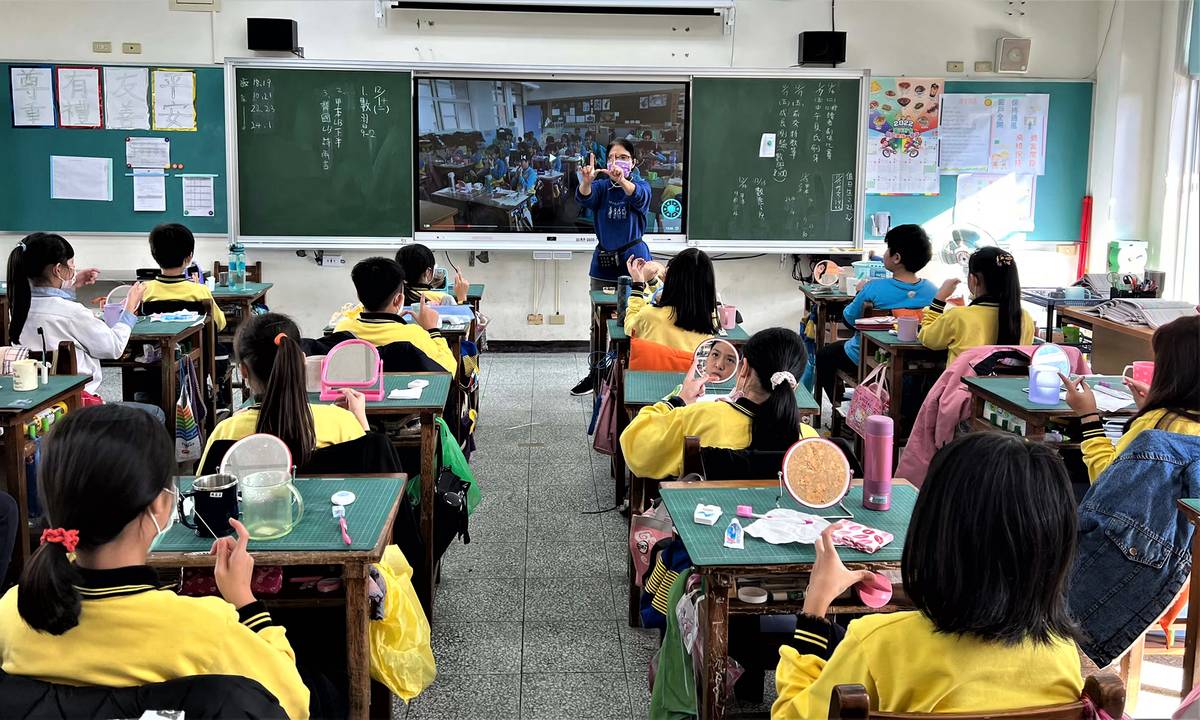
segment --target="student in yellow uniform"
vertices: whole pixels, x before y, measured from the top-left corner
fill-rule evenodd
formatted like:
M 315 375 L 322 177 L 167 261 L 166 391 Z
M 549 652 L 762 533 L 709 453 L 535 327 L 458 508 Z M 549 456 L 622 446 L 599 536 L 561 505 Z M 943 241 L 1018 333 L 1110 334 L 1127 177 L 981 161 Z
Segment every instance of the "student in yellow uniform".
M 951 442 L 936 454 L 912 513 L 901 564 L 904 588 L 916 610 L 874 614 L 853 621 L 844 629 L 825 618 L 832 601 L 871 572 L 849 570 L 841 563 L 828 528 L 817 544 L 816 559 L 791 644 L 782 646 L 776 672 L 778 697 L 772 708 L 772 720 L 826 717 L 833 686 L 851 683 L 865 686 L 873 713 L 979 713 L 1077 702 L 1083 687 L 1074 621 L 1068 616 L 1065 592 L 1076 544 L 1076 506 L 1067 472 L 1056 451 L 1005 433 L 976 433 Z
M 936 350 L 948 350 L 947 366 L 965 350 L 984 345 L 1031 345 L 1034 334 L 1033 318 L 1021 308 L 1021 286 L 1013 255 L 996 247 L 985 247 L 970 255 L 968 267 L 968 287 L 973 299 L 968 307 L 947 308 L 947 302 L 960 283 L 957 278 L 944 281 L 929 307 L 924 310 L 919 337 L 925 347 Z
M 254 562 L 246 550 L 248 535 L 239 521 L 231 520 L 239 538 L 224 538 L 214 543 L 215 577 L 221 597 L 185 597 L 160 587 L 156 571 L 145 564 L 151 543 L 172 526 L 178 493 L 173 479 L 176 469 L 173 444 L 161 425 L 141 410 L 107 404 L 75 411 L 56 423 L 43 444 L 39 484 L 49 529 L 42 532 L 42 543 L 24 569 L 18 585 L 0 598 L 0 658 L 4 672 L 59 684 L 128 687 L 211 674 L 241 676 L 262 683 L 293 719 L 309 718 L 310 692 L 302 682 L 287 635 L 250 591 Z
M 404 272 L 399 264 L 389 258 L 373 257 L 359 262 L 352 270 L 352 278 L 360 301 L 364 309 L 360 314 L 342 319 L 335 327 L 335 332 L 350 332 L 358 338 L 380 347 L 396 343 L 406 343 L 452 374 L 457 370 L 457 359 L 438 329 L 440 321 L 436 310 L 426 304 L 431 301 L 424 295 L 418 295 L 419 308 L 415 324 L 406 323 L 403 317 L 405 301 L 405 287 Z
M 1126 430 L 1115 447 L 1106 436 L 1098 414 L 1093 390 L 1082 378 L 1062 378 L 1068 390 L 1066 402 L 1081 417 L 1083 441 L 1081 447 L 1084 461 L 1088 468 L 1089 478 L 1093 483 L 1143 430 L 1157 429 L 1184 435 L 1200 436 L 1200 315 L 1180 318 L 1158 328 L 1152 337 L 1155 365 L 1153 379 L 1150 386 L 1126 377 L 1125 382 L 1137 402 L 1138 412 L 1126 425 Z
M 683 441 L 686 436 L 699 436 L 703 446 L 734 449 L 785 450 L 802 437 L 816 437 L 816 431 L 801 422 L 799 409 L 795 397 L 796 379 L 806 364 L 806 353 L 798 334 L 783 328 L 772 328 L 755 333 L 745 345 L 734 392 L 730 400 L 704 401 L 706 377 L 697 377 L 690 371 L 679 393 L 641 410 L 619 438 L 629 470 L 642 477 L 660 479 L 679 475 L 682 470 Z
M 449 305 L 466 303 L 469 284 L 460 272 L 456 271 L 454 282 L 454 295 L 438 290 L 430 289 L 434 278 L 436 261 L 433 252 L 424 245 L 415 243 L 402 246 L 396 253 L 395 260 L 403 268 L 405 289 L 404 304 L 409 305 L 417 304 L 421 296 L 425 296 L 431 303 Z
M 144 301 L 148 302 L 169 300 L 193 302 L 208 301 L 217 332 L 225 329 L 226 318 L 214 300 L 211 291 L 205 286 L 186 277 L 185 270 L 191 263 L 194 253 L 195 240 L 192 232 L 186 226 L 176 223 L 166 223 L 155 226 L 150 234 L 151 254 L 160 269 L 160 274 L 153 280 L 146 283 Z
M 251 317 L 239 329 L 235 339 L 235 357 L 241 373 L 252 391 L 254 404 L 224 420 L 214 428 L 200 461 L 200 467 L 204 467 L 208 452 L 214 442 L 220 440 L 239 440 L 257 432 L 279 437 L 290 449 L 294 465 L 304 466 L 315 449 L 358 439 L 368 430 L 364 395 L 351 389 L 342 389 L 344 407 L 309 403 L 306 387 L 305 358 L 300 345 L 301 338 L 298 328 L 290 318 L 275 312 Z
M 691 247 L 676 255 L 667 265 L 665 272 L 668 279 L 655 306 L 649 303 L 657 289 L 663 272 L 661 265 L 632 256 L 626 264 L 633 283 L 626 313 L 624 327 L 627 335 L 690 353 L 702 342 L 718 333 L 717 300 L 713 263 L 704 251 Z

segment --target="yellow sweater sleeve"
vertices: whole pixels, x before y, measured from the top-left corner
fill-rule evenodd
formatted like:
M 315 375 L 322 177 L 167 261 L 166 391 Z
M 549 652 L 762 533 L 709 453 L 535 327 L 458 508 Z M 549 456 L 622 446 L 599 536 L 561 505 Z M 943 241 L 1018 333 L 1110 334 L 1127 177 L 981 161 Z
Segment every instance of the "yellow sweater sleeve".
M 436 332 L 428 334 L 428 340 L 422 339 L 414 344 L 435 362 L 443 367 L 448 372 L 455 376 L 458 362 L 447 341 L 441 334 Z
M 220 307 L 212 296 L 210 292 L 205 288 L 209 300 L 215 327 L 218 332 L 222 331 L 226 328 L 227 322 L 226 318 Z
M 639 289 L 632 290 L 627 303 L 624 330 L 630 337 L 643 335 L 638 330 L 639 313 L 648 305 L 648 298 L 652 297 L 654 289 L 652 285 L 644 285 Z
M 295 654 L 287 638 L 284 628 L 274 624 L 264 605 L 259 601 L 238 610 L 238 626 L 229 628 L 222 633 L 223 647 L 215 654 L 211 674 L 239 675 L 257 681 L 273 694 L 292 720 L 306 720 L 309 716 L 309 691 L 300 676 L 296 666 Z
M 949 348 L 956 338 L 956 322 L 945 313 L 945 303 L 936 299 L 923 310 L 919 339 L 924 346 L 933 350 L 943 350 Z
M 647 478 L 664 478 L 678 476 L 682 470 L 682 448 L 685 435 L 685 422 L 679 409 L 664 401 L 643 408 L 621 434 L 620 443 L 627 466 L 636 475 Z
M 868 670 L 868 658 L 851 622 L 846 634 L 828 661 L 811 654 L 801 654 L 793 647 L 786 645 L 779 648 L 780 659 L 776 669 L 777 699 L 772 707 L 771 720 L 802 720 L 827 716 L 833 687 L 840 684 L 863 684 L 871 698 L 877 698 L 878 692 Z

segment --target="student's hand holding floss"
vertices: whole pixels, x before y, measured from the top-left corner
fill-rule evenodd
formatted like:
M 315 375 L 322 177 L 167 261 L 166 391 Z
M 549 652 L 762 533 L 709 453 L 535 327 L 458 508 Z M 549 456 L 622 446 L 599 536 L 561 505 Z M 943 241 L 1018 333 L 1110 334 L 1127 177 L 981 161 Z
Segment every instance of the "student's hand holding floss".
M 463 276 L 460 271 L 456 269 L 454 278 L 455 296 L 457 303 L 461 305 L 466 303 L 469 289 L 469 283 Z
M 247 551 L 249 535 L 244 525 L 236 519 L 230 518 L 229 523 L 236 530 L 237 540 L 227 536 L 215 540 L 210 551 L 216 558 L 214 577 L 222 597 L 238 609 L 256 601 L 251 589 L 251 582 L 254 566 L 254 560 Z
M 77 271 L 74 282 L 74 287 L 77 289 L 85 286 L 94 284 L 100 275 L 100 271 L 95 268 L 90 268 Z
M 364 430 L 370 430 L 369 425 L 366 415 L 366 398 L 362 393 L 350 388 L 342 388 L 341 391 L 343 395 L 343 399 L 337 400 L 335 404 L 346 409 L 351 412 L 360 423 Z
M 706 394 L 706 384 L 709 379 L 707 373 L 703 374 L 699 373 L 696 362 L 694 361 L 691 368 L 684 379 L 679 394 L 679 398 L 687 405 L 691 405 Z
M 1126 377 L 1123 382 L 1132 395 L 1139 410 L 1145 405 L 1150 388 L 1149 384 Z
M 1098 410 L 1094 392 L 1089 384 L 1081 377 L 1071 378 L 1060 373 L 1060 377 L 1066 390 L 1066 402 L 1076 414 L 1081 416 L 1098 415 Z
M 817 539 L 815 545 L 815 561 L 806 591 L 802 612 L 807 615 L 818 617 L 825 616 L 834 599 L 856 584 L 871 579 L 874 574 L 868 570 L 852 571 L 845 567 L 837 553 L 833 540 L 832 535 L 839 523 L 834 523 L 825 529 Z
M 142 302 L 146 289 L 145 282 L 137 282 L 131 288 L 125 300 L 124 309 L 132 314 L 136 315 Z
M 961 283 L 961 280 L 957 278 L 950 278 L 943 282 L 935 296 L 936 300 L 946 301 L 954 294 Z
M 430 307 L 426 296 L 422 293 L 419 300 L 419 309 L 415 314 L 410 310 L 406 310 L 404 314 L 412 315 L 420 326 L 428 331 L 434 330 L 439 327 L 440 321 L 437 311 Z

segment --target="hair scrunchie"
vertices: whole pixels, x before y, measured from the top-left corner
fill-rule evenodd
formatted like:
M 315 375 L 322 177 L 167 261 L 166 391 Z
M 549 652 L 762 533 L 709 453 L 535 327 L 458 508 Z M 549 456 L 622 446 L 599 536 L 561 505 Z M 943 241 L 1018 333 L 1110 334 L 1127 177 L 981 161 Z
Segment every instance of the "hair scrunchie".
M 16 247 L 22 251 L 23 252 L 28 249 L 23 239 L 17 243 Z
M 43 531 L 40 538 L 42 544 L 51 543 L 56 543 L 61 544 L 68 553 L 74 552 L 78 544 L 79 534 L 78 530 L 71 530 L 60 528 L 51 528 Z
M 792 373 L 785 371 L 773 373 L 770 379 L 771 389 L 773 390 L 781 384 L 783 383 L 787 383 L 791 389 L 795 389 L 797 385 L 797 381 Z
M 275 337 L 273 342 L 275 346 L 281 346 L 283 340 L 288 338 L 287 332 L 279 332 Z

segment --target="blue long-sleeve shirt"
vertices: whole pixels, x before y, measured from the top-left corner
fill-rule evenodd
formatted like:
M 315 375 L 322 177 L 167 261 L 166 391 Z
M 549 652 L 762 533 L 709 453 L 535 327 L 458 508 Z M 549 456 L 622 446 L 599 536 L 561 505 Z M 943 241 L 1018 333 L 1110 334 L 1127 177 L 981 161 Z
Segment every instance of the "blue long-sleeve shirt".
M 641 240 L 645 230 L 651 197 L 650 184 L 636 172 L 629 177 L 636 187 L 632 195 L 627 195 L 622 187 L 607 179 L 601 179 L 593 182 L 589 196 L 583 196 L 577 188 L 575 199 L 579 206 L 593 211 L 598 244 L 594 252 L 589 274 L 592 278 L 615 281 L 621 274 L 625 274 L 625 261 L 632 256 L 650 260 L 649 248 Z M 617 268 L 599 268 L 598 256 L 601 251 L 611 252 L 632 243 L 637 243 L 621 252 Z
M 513 189 L 519 192 L 526 192 L 534 195 L 531 201 L 531 205 L 536 204 L 537 198 L 535 192 L 538 178 L 537 171 L 530 167 L 528 167 L 523 170 L 518 166 L 515 172 Z
M 491 170 L 489 176 L 495 180 L 503 180 L 506 178 L 508 171 L 508 167 L 506 161 L 502 158 L 498 158 L 493 165 Z
M 928 280 L 919 280 L 915 283 L 905 283 L 892 278 L 880 278 L 867 283 L 854 299 L 843 311 L 843 319 L 851 328 L 862 315 L 864 304 L 869 301 L 878 309 L 919 309 L 928 306 L 936 294 L 937 288 Z M 860 359 L 860 334 L 856 332 L 844 347 L 845 353 L 853 362 L 858 363 Z

